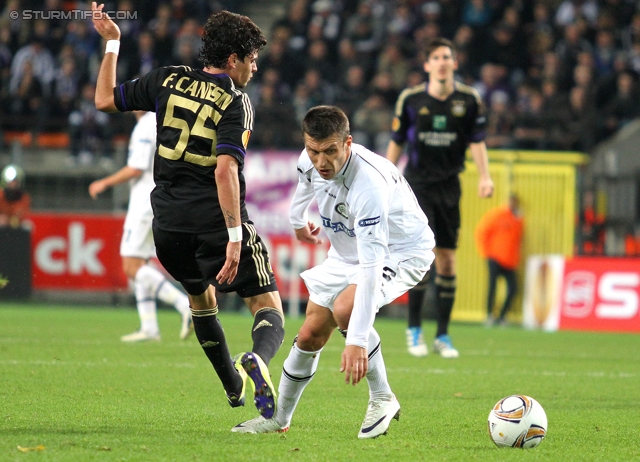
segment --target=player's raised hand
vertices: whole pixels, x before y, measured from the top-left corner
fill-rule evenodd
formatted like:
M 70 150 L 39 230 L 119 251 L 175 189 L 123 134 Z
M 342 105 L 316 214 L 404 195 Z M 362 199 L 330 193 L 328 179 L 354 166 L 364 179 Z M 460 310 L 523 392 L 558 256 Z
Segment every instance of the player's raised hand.
M 119 27 L 111 20 L 107 14 L 103 12 L 104 4 L 98 5 L 96 2 L 92 2 L 92 21 L 96 30 L 100 35 L 100 36 L 106 40 L 120 40 L 121 33 Z
M 488 198 L 492 197 L 494 190 L 494 184 L 491 178 L 481 178 L 479 182 L 479 196 L 482 198 Z
M 216 280 L 221 284 L 227 283 L 230 284 L 236 277 L 240 260 L 240 257 L 242 242 L 233 242 L 229 241 L 227 245 L 226 252 L 226 260 L 224 265 L 216 277 Z
M 368 369 L 368 358 L 366 349 L 355 345 L 347 345 L 342 354 L 340 372 L 345 372 L 345 383 L 347 384 L 351 383 L 355 386 L 361 380 L 365 377 Z
M 313 244 L 322 244 L 323 240 L 317 237 L 320 231 L 320 227 L 317 226 L 311 222 L 309 222 L 303 228 L 295 229 L 296 238 L 302 242 Z

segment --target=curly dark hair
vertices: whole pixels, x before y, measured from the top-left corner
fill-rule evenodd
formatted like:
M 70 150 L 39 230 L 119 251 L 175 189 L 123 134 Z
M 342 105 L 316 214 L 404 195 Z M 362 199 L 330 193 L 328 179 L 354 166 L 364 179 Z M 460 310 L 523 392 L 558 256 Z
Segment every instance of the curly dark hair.
M 222 69 L 226 67 L 229 56 L 235 53 L 242 62 L 247 56 L 262 49 L 266 45 L 267 41 L 258 26 L 245 16 L 225 11 L 221 11 L 211 15 L 205 24 L 202 39 L 202 45 L 199 56 L 205 67 L 211 67 Z
M 323 140 L 337 134 L 345 141 L 350 134 L 349 121 L 345 113 L 339 108 L 335 106 L 317 106 L 310 109 L 306 114 L 302 122 L 302 132 L 315 140 Z

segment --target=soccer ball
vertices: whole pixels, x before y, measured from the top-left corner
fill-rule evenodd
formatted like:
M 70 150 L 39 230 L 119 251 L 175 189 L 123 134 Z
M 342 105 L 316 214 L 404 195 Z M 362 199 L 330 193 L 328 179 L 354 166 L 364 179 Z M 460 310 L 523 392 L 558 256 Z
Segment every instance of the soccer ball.
M 504 398 L 497 402 L 489 414 L 488 419 L 488 431 L 493 442 L 499 447 L 530 448 L 538 446 L 545 436 L 547 431 L 547 419 L 545 411 L 535 399 L 524 395 L 513 395 Z

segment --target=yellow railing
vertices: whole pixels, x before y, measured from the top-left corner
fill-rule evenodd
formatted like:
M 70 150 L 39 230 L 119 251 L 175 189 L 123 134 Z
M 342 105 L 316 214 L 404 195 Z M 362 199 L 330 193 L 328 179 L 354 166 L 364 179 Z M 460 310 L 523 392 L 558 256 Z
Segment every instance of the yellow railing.
M 486 263 L 478 254 L 473 235 L 475 227 L 485 212 L 494 207 L 506 204 L 510 193 L 515 192 L 520 197 L 525 226 L 521 265 L 518 271 L 519 293 L 512 306 L 511 319 L 519 321 L 521 314 L 523 278 L 523 267 L 528 255 L 539 254 L 561 254 L 569 257 L 573 252 L 576 210 L 576 166 L 588 162 L 587 155 L 577 153 L 502 151 L 489 151 L 490 170 L 495 186 L 495 195 L 489 199 L 480 199 L 477 192 L 478 178 L 477 171 L 472 161 L 467 161 L 467 167 L 461 176 L 462 187 L 461 214 L 462 223 L 457 256 L 457 281 L 458 289 L 452 319 L 467 321 L 483 321 L 486 315 L 486 301 L 488 277 Z M 505 290 L 500 282 L 497 301 L 503 300 Z

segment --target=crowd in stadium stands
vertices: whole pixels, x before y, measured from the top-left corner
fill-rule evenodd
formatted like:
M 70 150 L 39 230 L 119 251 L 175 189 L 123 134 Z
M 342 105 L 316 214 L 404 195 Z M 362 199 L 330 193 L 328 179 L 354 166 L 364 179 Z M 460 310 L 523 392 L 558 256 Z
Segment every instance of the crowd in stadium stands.
M 256 110 L 256 129 L 250 142 L 254 148 L 300 148 L 299 122 L 310 107 L 320 104 L 337 104 L 349 115 L 355 140 L 381 153 L 386 150 L 396 97 L 403 88 L 423 83 L 421 44 L 430 37 L 443 36 L 452 39 L 458 48 L 458 80 L 479 90 L 489 114 L 487 147 L 502 148 L 587 151 L 639 115 L 640 11 L 633 0 L 293 0 L 287 3 L 287 13 L 264 32 L 270 41 L 258 60 L 258 73 L 247 88 Z M 129 133 L 133 120 L 101 114 L 90 104 L 103 47 L 89 20 L 11 19 L 11 11 L 89 9 L 88 3 L 58 0 L 32 1 L 7 0 L 0 16 L 0 129 L 69 132 L 73 154 L 100 149 L 108 156 L 112 134 Z M 118 73 L 119 81 L 141 75 L 156 67 L 171 64 L 198 66 L 201 27 L 208 14 L 222 7 L 241 12 L 250 1 L 174 0 L 161 2 L 106 1 L 105 10 L 136 13 L 135 19 L 118 20 L 122 35 Z

